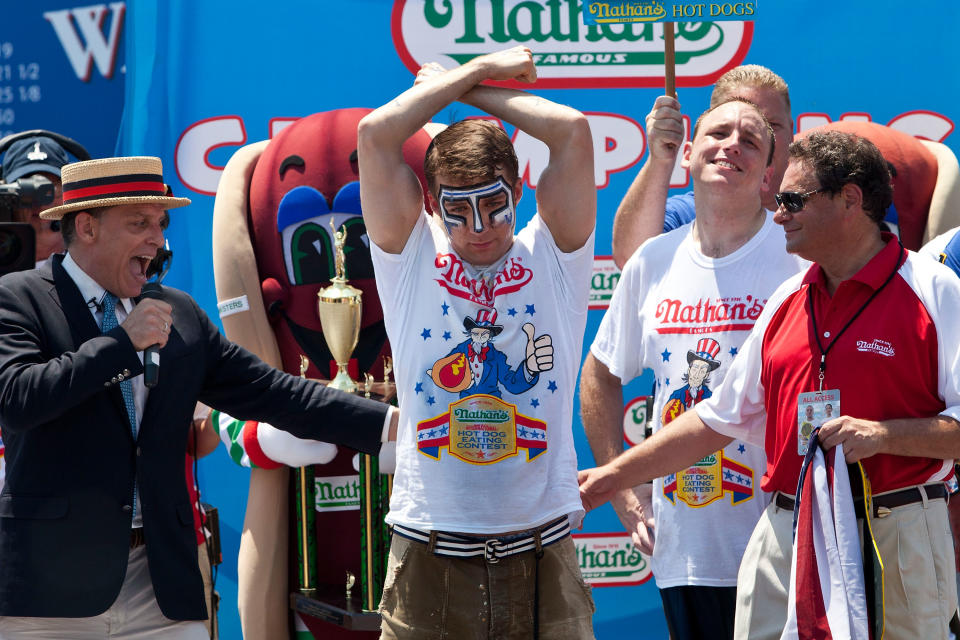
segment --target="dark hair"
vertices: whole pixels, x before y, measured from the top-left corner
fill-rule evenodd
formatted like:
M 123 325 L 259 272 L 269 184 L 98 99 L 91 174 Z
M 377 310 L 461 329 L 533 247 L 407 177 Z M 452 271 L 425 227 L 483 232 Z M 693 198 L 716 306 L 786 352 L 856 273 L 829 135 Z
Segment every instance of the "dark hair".
M 103 210 L 100 208 L 87 209 L 76 210 L 65 213 L 60 221 L 60 229 L 65 248 L 69 248 L 75 237 L 75 222 L 76 218 L 80 213 L 85 212 L 97 219 Z
M 861 189 L 863 196 L 863 209 L 871 219 L 879 224 L 884 218 L 886 212 L 892 202 L 893 190 L 888 164 L 877 147 L 867 139 L 853 134 L 837 131 L 815 131 L 793 142 L 789 148 L 790 157 L 803 163 L 814 172 L 821 188 L 832 196 L 837 195 L 846 184 L 853 183 Z
M 699 131 L 702 122 L 706 116 L 716 109 L 726 104 L 733 102 L 738 102 L 746 104 L 750 106 L 758 113 L 761 118 L 768 136 L 769 146 L 769 151 L 766 163 L 766 166 L 770 166 L 773 160 L 776 142 L 774 133 L 771 125 L 759 106 L 747 99 L 739 96 L 734 96 L 712 106 L 701 114 L 696 121 L 693 133 L 691 140 L 695 140 Z
M 502 169 L 505 177 L 512 185 L 519 173 L 519 165 L 513 145 L 502 128 L 491 122 L 483 119 L 467 119 L 449 126 L 434 137 L 426 152 L 424 163 L 424 170 L 428 187 L 433 194 L 437 193 L 436 175 L 442 174 L 475 183 L 493 179 L 498 168 Z

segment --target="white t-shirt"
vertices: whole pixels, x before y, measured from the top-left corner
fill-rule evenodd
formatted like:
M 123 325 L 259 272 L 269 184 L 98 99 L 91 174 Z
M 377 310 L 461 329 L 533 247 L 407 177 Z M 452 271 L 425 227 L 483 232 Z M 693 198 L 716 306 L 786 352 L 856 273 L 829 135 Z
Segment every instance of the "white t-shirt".
M 486 269 L 486 280 L 453 252 L 441 223 L 422 215 L 400 254 L 388 254 L 372 244 L 371 251 L 387 331 L 393 354 L 401 417 L 397 445 L 397 467 L 387 522 L 419 529 L 476 533 L 497 533 L 530 528 L 570 513 L 572 525 L 578 526 L 583 513 L 578 489 L 576 456 L 572 434 L 572 402 L 581 357 L 593 256 L 593 237 L 573 253 L 562 253 L 538 215 L 516 236 L 512 248 L 495 268 Z M 530 323 L 536 339 L 549 335 L 554 351 L 553 369 L 531 376 L 524 366 L 528 339 L 523 327 Z M 469 334 L 472 327 L 489 330 L 489 342 L 474 345 Z
M 626 384 L 649 367 L 656 374 L 655 431 L 710 395 L 720 382 L 771 294 L 786 279 L 809 264 L 786 253 L 784 236 L 769 214 L 760 231 L 736 252 L 717 260 L 704 256 L 693 244 L 690 224 L 647 241 L 628 261 L 590 351 Z M 739 564 L 749 536 L 770 497 L 758 489 L 765 467 L 764 450 L 736 440 L 723 450 L 701 460 L 695 467 L 654 481 L 655 545 L 652 566 L 659 588 L 688 585 L 707 586 L 735 586 Z
M 933 238 L 919 249 L 918 254 L 929 256 L 936 260 L 940 261 L 940 256 L 944 251 L 947 245 L 960 230 L 960 227 L 955 227 Z

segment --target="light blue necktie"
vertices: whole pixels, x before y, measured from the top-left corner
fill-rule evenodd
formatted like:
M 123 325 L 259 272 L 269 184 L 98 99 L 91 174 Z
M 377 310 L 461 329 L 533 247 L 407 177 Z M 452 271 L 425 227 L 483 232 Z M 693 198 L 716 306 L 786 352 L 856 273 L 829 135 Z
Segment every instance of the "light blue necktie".
M 101 324 L 101 331 L 104 335 L 118 326 L 115 309 L 118 298 L 110 292 L 106 292 L 103 301 L 103 316 Z M 135 441 L 137 437 L 137 426 L 132 383 L 129 379 L 123 379 L 119 384 L 134 439 Z M 136 516 L 138 509 L 136 498 L 137 492 L 135 483 L 133 501 L 133 512 Z
M 115 309 L 118 298 L 110 292 L 106 292 L 103 302 L 103 317 L 101 325 L 101 330 L 104 335 L 118 326 Z M 124 403 L 126 409 L 134 439 L 137 437 L 137 427 L 132 382 L 128 379 L 124 379 L 119 383 Z

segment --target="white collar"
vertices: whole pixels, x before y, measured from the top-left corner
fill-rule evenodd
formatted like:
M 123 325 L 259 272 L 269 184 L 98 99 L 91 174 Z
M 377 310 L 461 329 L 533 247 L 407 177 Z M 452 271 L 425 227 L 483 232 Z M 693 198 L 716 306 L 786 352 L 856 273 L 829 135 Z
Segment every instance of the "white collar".
M 90 276 L 76 263 L 68 252 L 61 263 L 64 269 L 79 289 L 82 298 L 89 306 L 91 301 L 95 302 L 96 308 L 99 309 L 102 304 L 106 291 L 104 287 L 99 284 Z M 132 301 L 128 298 L 123 298 L 119 300 L 125 310 L 129 314 L 132 310 L 133 306 Z M 96 309 L 92 309 L 95 313 Z

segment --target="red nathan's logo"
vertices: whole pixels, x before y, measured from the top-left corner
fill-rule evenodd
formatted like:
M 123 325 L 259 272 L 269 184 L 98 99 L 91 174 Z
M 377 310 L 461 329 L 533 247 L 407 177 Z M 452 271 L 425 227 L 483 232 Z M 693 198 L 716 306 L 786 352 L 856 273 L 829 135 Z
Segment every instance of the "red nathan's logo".
M 435 260 L 435 265 L 440 271 L 440 276 L 435 280 L 453 295 L 486 306 L 493 306 L 494 297 L 517 291 L 530 282 L 533 276 L 532 270 L 524 266 L 520 257 L 512 257 L 504 264 L 492 279 L 477 279 L 469 277 L 465 272 L 462 261 L 454 254 L 438 253 Z
M 701 298 L 694 303 L 678 299 L 666 298 L 657 303 L 655 316 L 659 323 L 656 331 L 661 334 L 700 334 L 739 330 L 751 330 L 768 300 L 747 295 L 742 297 L 733 297 L 713 299 Z

